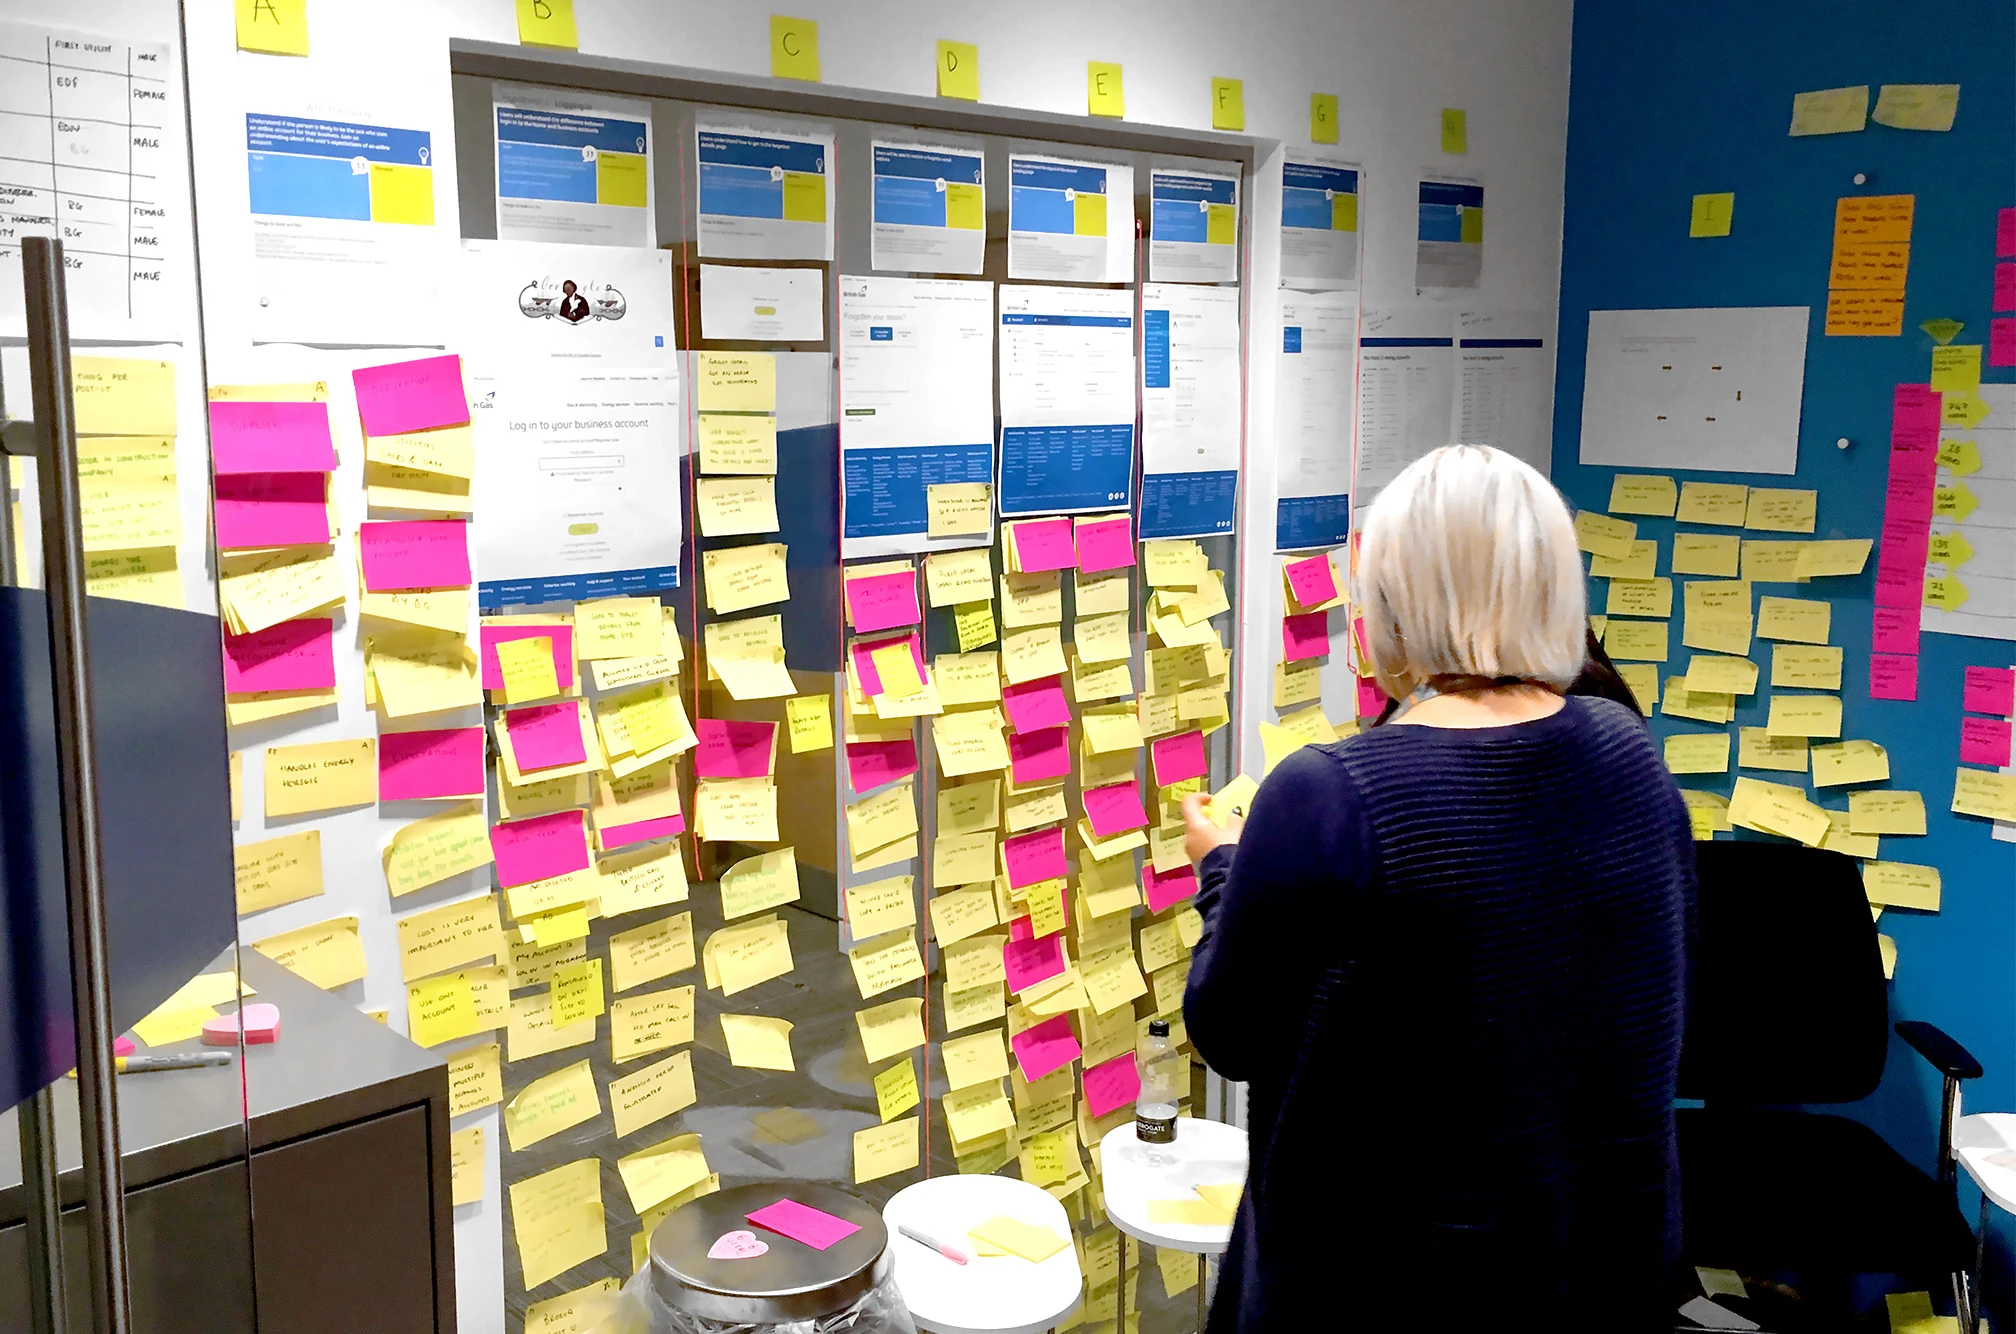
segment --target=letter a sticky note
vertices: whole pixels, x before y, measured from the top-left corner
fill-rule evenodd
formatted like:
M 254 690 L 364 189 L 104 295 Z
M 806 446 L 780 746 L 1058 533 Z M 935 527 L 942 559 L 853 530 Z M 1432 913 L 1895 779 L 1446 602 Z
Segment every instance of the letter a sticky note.
M 271 54 L 305 56 L 309 54 L 306 0 L 235 0 L 236 44 L 239 50 Z
M 808 19 L 771 15 L 770 20 L 772 73 L 774 77 L 816 82 L 821 78 L 817 23 Z
M 578 50 L 578 35 L 572 0 L 515 0 L 520 44 L 572 50 Z
M 937 92 L 939 96 L 977 102 L 980 98 L 977 46 L 973 44 L 941 40 L 937 44 Z
M 1124 97 L 1121 64 L 1092 61 L 1087 63 L 1088 79 L 1088 111 L 1089 115 L 1113 118 L 1124 118 Z

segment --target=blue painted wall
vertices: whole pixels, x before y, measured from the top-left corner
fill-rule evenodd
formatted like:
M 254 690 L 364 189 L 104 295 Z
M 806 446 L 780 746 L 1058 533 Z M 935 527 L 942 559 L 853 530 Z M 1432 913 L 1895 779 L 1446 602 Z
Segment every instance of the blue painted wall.
M 1958 342 L 1986 342 L 1997 208 L 2016 205 L 2016 5 L 2007 0 L 1959 0 L 1947 5 L 1796 0 L 1593 0 L 1575 6 L 1553 477 L 1576 506 L 1603 510 L 1615 470 L 1577 462 L 1588 312 L 1593 309 L 1799 304 L 1813 308 L 1796 479 L 1683 472 L 1685 478 L 1819 489 L 1818 537 L 1880 537 L 1892 386 L 1926 381 L 1932 342 L 1917 325 L 1940 316 L 1966 322 Z M 1966 1095 L 1971 1110 L 2016 1110 L 2016 845 L 1993 842 L 1985 822 L 1947 814 L 1957 757 L 1963 667 L 2016 662 L 2016 643 L 1924 635 L 1917 702 L 1871 702 L 1866 691 L 1874 558 L 1862 577 L 1817 581 L 1799 594 L 1833 601 L 1833 642 L 1845 646 L 1844 736 L 1874 739 L 1890 751 L 1893 787 L 1921 790 L 1930 813 L 1927 838 L 1884 838 L 1885 858 L 1937 865 L 1945 881 L 1940 914 L 1887 910 L 1880 925 L 1901 950 L 1891 997 L 1893 1017 L 1932 1020 L 1966 1044 L 1987 1069 Z M 1902 338 L 1822 337 L 1834 204 L 1843 194 L 1903 194 L 1918 197 Z M 1786 133 L 1795 92 L 1864 83 L 1891 83 L 1961 83 L 1959 113 L 1951 133 L 1911 133 L 1872 125 L 1860 134 L 1791 139 Z M 1937 1078 L 1894 1038 L 1883 1086 L 1869 1102 L 1842 1110 L 1872 1124 L 1915 1163 L 1931 1166 L 1939 1092 Z M 1688 239 L 1691 196 L 1733 190 L 1735 223 L 1728 239 Z M 2016 1230 L 1998 1214 L 1993 1311 L 2009 1326 L 2009 1254 Z M 1669 574 L 1671 520 L 1640 520 L 1640 534 L 1661 539 L 1660 574 Z M 1736 722 L 1761 727 L 1770 691 L 1763 684 Z M 1684 670 L 1677 587 L 1671 659 L 1661 675 Z M 1734 776 L 1683 781 L 1727 794 Z M 1703 729 L 1657 717 L 1655 732 Z M 1978 1197 L 1962 1186 L 1970 1222 Z M 1837 789 L 1821 805 L 1846 806 Z M 2016 380 L 2006 368 L 1983 379 Z

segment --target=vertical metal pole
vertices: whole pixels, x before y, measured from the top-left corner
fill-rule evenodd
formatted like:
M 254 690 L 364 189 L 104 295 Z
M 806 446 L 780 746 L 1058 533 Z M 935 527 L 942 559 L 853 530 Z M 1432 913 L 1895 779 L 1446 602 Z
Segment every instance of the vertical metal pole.
M 32 1334 L 65 1334 L 67 1323 L 61 1252 L 59 1180 L 55 1154 L 55 1128 L 50 1088 L 39 1089 L 17 1109 L 25 1216 L 25 1234 L 29 1297 L 29 1328 Z M 13 516 L 11 459 L 5 448 L 0 446 L 0 588 L 19 585 Z M 4 384 L 0 384 L 0 421 L 6 418 Z
M 77 1026 L 78 1091 L 93 1329 L 104 1334 L 130 1334 L 132 1327 L 116 1090 L 96 771 L 96 745 L 90 694 L 86 587 L 61 242 L 46 238 L 23 238 L 23 267 L 42 516 L 44 564 L 71 951 L 72 993 Z

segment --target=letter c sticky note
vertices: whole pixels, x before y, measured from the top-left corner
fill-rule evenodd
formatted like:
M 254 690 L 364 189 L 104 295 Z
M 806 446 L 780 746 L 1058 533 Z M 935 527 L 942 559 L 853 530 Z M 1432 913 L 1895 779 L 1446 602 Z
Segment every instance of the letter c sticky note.
M 770 20 L 772 73 L 774 77 L 816 82 L 821 78 L 817 23 L 808 19 L 771 15 Z

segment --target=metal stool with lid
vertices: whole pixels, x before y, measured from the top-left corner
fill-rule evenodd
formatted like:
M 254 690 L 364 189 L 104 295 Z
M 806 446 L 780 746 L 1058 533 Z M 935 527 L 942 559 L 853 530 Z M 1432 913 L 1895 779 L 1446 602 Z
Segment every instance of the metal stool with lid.
M 914 1328 L 897 1293 L 884 1223 L 874 1208 L 844 1192 L 817 1184 L 768 1182 L 735 1187 L 696 1199 L 671 1213 L 652 1234 L 650 1242 L 651 1289 L 657 1306 L 669 1309 L 673 1331 L 779 1326 L 807 1329 L 822 1319 L 843 1314 L 874 1292 L 886 1297 L 873 1318 L 847 1326 L 859 1334 L 913 1334 Z M 860 1229 L 822 1251 L 749 1223 L 746 1215 L 786 1198 L 844 1219 Z M 725 1233 L 750 1231 L 769 1247 L 765 1253 L 748 1258 L 714 1259 L 708 1253 Z

